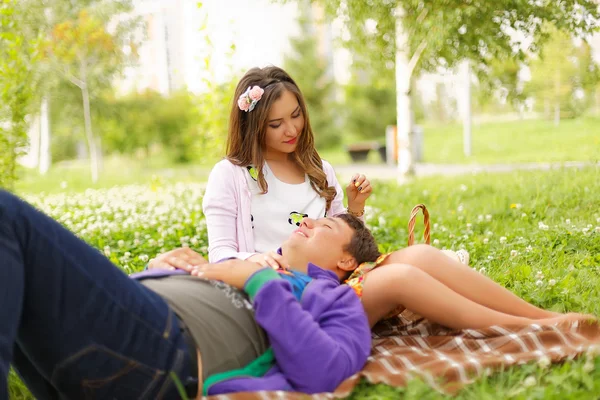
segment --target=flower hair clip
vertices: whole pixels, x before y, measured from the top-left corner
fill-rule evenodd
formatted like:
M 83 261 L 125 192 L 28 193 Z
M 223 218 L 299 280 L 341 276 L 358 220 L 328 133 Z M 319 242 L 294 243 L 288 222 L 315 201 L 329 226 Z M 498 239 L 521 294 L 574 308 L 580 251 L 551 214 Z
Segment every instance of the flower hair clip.
M 245 112 L 249 112 L 253 110 L 258 102 L 262 97 L 264 93 L 264 89 L 263 89 L 258 86 L 248 87 L 248 89 L 238 98 L 238 105 L 239 109 Z

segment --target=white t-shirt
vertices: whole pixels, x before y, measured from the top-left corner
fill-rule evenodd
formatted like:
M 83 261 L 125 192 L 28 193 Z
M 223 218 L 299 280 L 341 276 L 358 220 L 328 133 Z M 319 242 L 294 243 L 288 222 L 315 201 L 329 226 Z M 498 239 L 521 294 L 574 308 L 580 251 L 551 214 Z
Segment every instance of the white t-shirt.
M 298 227 L 303 217 L 308 217 L 316 219 L 326 216 L 326 201 L 311 187 L 309 177 L 305 174 L 305 182 L 298 184 L 291 184 L 283 182 L 276 178 L 266 162 L 263 169 L 269 192 L 262 194 L 256 179 L 258 175 L 255 169 L 251 167 L 247 168 L 246 178 L 252 195 L 251 206 L 251 214 L 255 251 L 259 253 L 264 253 L 270 251 L 276 251 L 281 245 Z

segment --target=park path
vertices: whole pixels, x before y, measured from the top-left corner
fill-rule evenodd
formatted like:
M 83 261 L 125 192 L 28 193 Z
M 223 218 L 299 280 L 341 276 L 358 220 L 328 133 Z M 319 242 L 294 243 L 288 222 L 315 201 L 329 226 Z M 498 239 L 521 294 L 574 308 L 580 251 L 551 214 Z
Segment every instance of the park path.
M 540 163 L 522 163 L 482 165 L 476 164 L 434 164 L 424 163 L 416 164 L 415 173 L 416 178 L 439 175 L 444 176 L 450 176 L 483 173 L 495 173 L 508 172 L 522 170 L 547 170 L 563 168 L 581 168 L 591 166 L 600 166 L 600 162 L 587 162 L 572 161 L 568 162 Z M 333 165 L 340 180 L 344 181 L 348 180 L 356 173 L 363 173 L 372 180 L 392 180 L 396 179 L 398 175 L 396 166 L 391 166 L 384 164 L 368 164 Z

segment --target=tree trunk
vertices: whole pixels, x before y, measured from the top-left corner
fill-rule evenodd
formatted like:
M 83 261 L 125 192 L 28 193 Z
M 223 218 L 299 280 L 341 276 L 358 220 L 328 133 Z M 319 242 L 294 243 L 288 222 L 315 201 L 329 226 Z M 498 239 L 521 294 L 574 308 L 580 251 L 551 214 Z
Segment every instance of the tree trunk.
M 555 93 L 554 116 L 554 124 L 555 126 L 559 126 L 560 120 L 560 100 L 561 102 L 560 93 L 560 80 L 561 78 L 560 69 L 557 69 L 555 76 Z
M 87 87 L 87 83 L 84 81 L 81 89 L 82 93 L 84 113 L 84 121 L 86 137 L 90 154 L 91 170 L 92 182 L 96 183 L 98 180 L 99 169 L 97 156 L 96 143 L 92 130 L 91 116 L 90 109 L 89 92 Z
M 49 170 L 51 162 L 50 139 L 49 109 L 48 97 L 43 97 L 40 112 L 40 136 L 39 167 L 39 171 L 41 175 L 45 175 Z
M 464 155 L 467 157 L 471 156 L 472 152 L 472 120 L 471 97 L 471 82 L 470 65 L 468 60 L 465 60 L 462 65 L 463 71 L 465 103 L 464 102 L 463 136 L 463 145 Z
M 396 45 L 395 64 L 396 72 L 395 76 L 396 80 L 397 141 L 398 151 L 398 181 L 401 182 L 405 181 L 407 177 L 414 174 L 414 165 L 411 142 L 411 138 L 413 129 L 412 108 L 411 93 L 410 94 L 412 75 L 412 70 L 409 64 L 409 47 L 408 37 L 403 28 L 402 21 L 406 11 L 399 5 L 396 10 Z

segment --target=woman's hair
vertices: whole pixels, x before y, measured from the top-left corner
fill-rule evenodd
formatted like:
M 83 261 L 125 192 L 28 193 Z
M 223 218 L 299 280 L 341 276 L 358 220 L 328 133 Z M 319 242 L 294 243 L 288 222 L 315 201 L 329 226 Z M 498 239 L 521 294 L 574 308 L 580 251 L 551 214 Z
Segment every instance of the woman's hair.
M 293 159 L 306 173 L 314 190 L 326 200 L 327 210 L 336 194 L 335 188 L 328 186 L 327 177 L 323 169 L 322 161 L 315 148 L 314 137 L 304 99 L 299 88 L 292 78 L 282 69 L 274 66 L 262 68 L 252 68 L 242 77 L 236 88 L 231 111 L 226 151 L 227 159 L 234 164 L 242 167 L 253 166 L 257 167 L 258 176 L 257 181 L 264 194 L 269 190 L 261 167 L 264 163 L 264 152 L 269 113 L 273 103 L 279 99 L 286 90 L 296 95 L 304 120 L 304 127 L 299 136 L 297 147 L 292 154 Z M 242 111 L 238 106 L 238 99 L 248 88 L 258 86 L 265 91 L 253 110 L 248 112 Z

